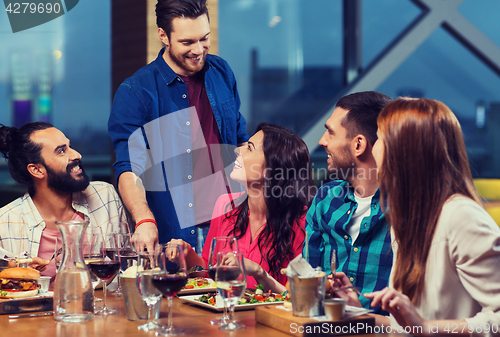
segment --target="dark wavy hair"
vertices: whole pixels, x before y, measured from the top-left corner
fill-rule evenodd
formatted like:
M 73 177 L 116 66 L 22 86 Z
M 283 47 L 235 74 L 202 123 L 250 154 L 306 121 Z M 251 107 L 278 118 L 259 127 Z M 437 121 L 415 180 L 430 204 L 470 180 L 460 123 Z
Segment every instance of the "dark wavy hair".
M 284 261 L 290 261 L 294 257 L 292 252 L 293 244 L 296 234 L 293 227 L 306 212 L 311 202 L 313 195 L 311 191 L 313 185 L 311 177 L 311 162 L 308 149 L 304 141 L 297 135 L 288 129 L 274 124 L 260 123 L 255 132 L 263 131 L 264 135 L 263 142 L 263 150 L 265 158 L 266 175 L 263 184 L 263 193 L 265 198 L 267 223 L 258 236 L 259 251 L 263 252 L 265 248 L 269 248 L 267 254 L 261 258 L 267 261 L 270 268 L 269 274 L 278 279 Z M 248 214 L 249 209 L 247 197 L 245 193 L 241 198 L 245 199 L 240 205 L 239 199 L 234 203 L 239 205 L 234 212 L 228 213 L 224 221 L 231 221 L 235 223 L 229 235 L 234 235 L 238 239 L 244 236 L 248 228 L 249 221 Z
M 17 182 L 28 187 L 28 192 L 34 196 L 34 185 L 31 174 L 28 171 L 27 166 L 31 163 L 36 164 L 43 163 L 41 156 L 42 145 L 35 143 L 31 140 L 31 135 L 36 131 L 52 128 L 51 124 L 43 122 L 34 122 L 26 124 L 20 128 L 10 127 L 0 124 L 0 151 L 4 158 L 8 159 L 8 165 L 11 176 Z
M 158 0 L 156 6 L 157 26 L 165 31 L 165 32 L 170 40 L 172 29 L 172 21 L 176 18 L 186 18 L 195 19 L 202 15 L 206 14 L 209 19 L 208 9 L 206 4 L 206 0 Z

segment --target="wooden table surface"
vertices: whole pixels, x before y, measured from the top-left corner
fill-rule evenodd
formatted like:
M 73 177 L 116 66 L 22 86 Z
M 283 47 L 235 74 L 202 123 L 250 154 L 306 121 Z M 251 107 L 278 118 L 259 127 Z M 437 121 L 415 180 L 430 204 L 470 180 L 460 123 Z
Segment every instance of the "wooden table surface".
M 28 337 L 51 336 L 91 337 L 95 336 L 104 337 L 154 336 L 154 332 L 145 332 L 137 330 L 137 327 L 147 321 L 131 321 L 127 319 L 124 305 L 123 298 L 112 295 L 107 295 L 108 307 L 119 310 L 119 314 L 107 316 L 95 316 L 90 320 L 78 323 L 66 323 L 56 322 L 53 316 L 26 318 L 9 319 L 7 315 L 0 315 L 0 336 L 5 337 Z M 200 336 L 204 337 L 221 336 L 257 336 L 261 337 L 272 336 L 292 336 L 255 322 L 255 310 L 237 311 L 234 316 L 248 327 L 243 330 L 227 332 L 219 330 L 217 326 L 211 326 L 210 320 L 221 317 L 221 313 L 189 304 L 185 304 L 178 298 L 173 299 L 173 327 L 185 329 L 187 336 Z M 167 325 L 168 306 L 165 297 L 162 301 L 160 317 L 158 321 Z M 96 291 L 96 296 L 102 297 L 102 291 Z M 384 337 L 397 336 L 384 333 Z

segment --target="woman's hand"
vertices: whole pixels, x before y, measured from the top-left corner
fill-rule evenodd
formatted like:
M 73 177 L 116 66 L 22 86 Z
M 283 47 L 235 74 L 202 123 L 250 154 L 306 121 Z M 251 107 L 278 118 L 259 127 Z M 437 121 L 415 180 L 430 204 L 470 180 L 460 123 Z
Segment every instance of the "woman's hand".
M 191 245 L 181 239 L 173 239 L 167 244 L 171 244 L 181 246 L 182 249 L 185 257 L 193 250 Z
M 399 324 L 404 327 L 408 326 L 415 327 L 417 326 L 422 327 L 422 332 L 427 325 L 426 321 L 418 314 L 414 305 L 407 296 L 392 288 L 387 287 L 380 291 L 364 294 L 365 297 L 373 299 L 371 306 L 374 307 L 379 305 L 382 309 L 392 314 Z
M 351 289 L 341 290 L 337 289 L 353 286 L 346 274 L 342 272 L 336 272 L 333 276 L 333 274 L 328 275 L 327 286 L 327 292 L 329 292 L 333 295 L 337 295 L 339 297 L 347 300 L 347 305 L 355 306 L 358 307 L 362 307 L 358 297 L 357 293 Z M 335 274 L 335 279 L 333 280 L 334 276 Z

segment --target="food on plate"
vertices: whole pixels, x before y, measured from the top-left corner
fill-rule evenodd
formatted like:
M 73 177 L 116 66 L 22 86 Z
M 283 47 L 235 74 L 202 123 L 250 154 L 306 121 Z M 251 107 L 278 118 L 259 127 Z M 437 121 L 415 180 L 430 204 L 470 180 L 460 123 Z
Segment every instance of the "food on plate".
M 0 298 L 18 298 L 34 296 L 38 294 L 38 283 L 37 281 L 40 277 L 40 271 L 30 268 L 18 267 L 14 267 L 3 270 L 0 274 Z
M 257 285 L 255 289 L 247 288 L 244 293 L 238 304 L 242 305 L 247 304 L 265 303 L 274 302 L 284 302 L 284 293 L 280 294 L 276 294 L 269 291 L 266 293 L 262 290 L 264 289 L 262 285 Z M 217 293 L 213 292 L 205 295 L 200 296 L 197 300 L 201 302 L 210 304 L 215 306 L 216 302 L 215 296 L 216 298 Z
M 189 279 L 186 285 L 183 289 L 189 290 L 190 289 L 197 289 L 215 287 L 215 283 L 211 282 L 207 279 L 202 277 L 197 277 L 195 278 Z

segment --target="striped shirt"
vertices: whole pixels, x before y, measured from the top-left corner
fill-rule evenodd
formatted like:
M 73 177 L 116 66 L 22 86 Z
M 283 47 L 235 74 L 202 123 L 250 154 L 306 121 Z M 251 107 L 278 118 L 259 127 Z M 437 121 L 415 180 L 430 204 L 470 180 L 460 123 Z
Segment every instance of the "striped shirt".
M 306 229 L 308 244 L 304 246 L 304 255 L 313 267 L 319 266 L 327 273 L 331 272 L 330 262 L 332 249 L 337 251 L 337 270 L 345 273 L 353 284 L 363 293 L 380 290 L 389 285 L 388 284 L 393 258 L 391 246 L 391 239 L 384 215 L 379 204 L 380 194 L 378 190 L 372 198 L 370 215 L 364 218 L 361 223 L 359 235 L 354 243 L 348 232 L 351 218 L 358 205 L 355 200 L 352 186 L 346 181 L 337 180 L 322 186 L 315 197 L 306 217 Z M 360 296 L 361 303 L 365 308 L 369 308 L 370 300 Z
M 37 257 L 43 230 L 46 226 L 45 222 L 38 211 L 29 194 L 27 193 L 23 196 L 18 198 L 0 209 L 0 247 L 16 255 L 22 252 L 27 252 L 31 257 Z M 83 213 L 85 220 L 90 221 L 89 227 L 101 227 L 106 224 L 111 220 L 122 221 L 126 221 L 125 210 L 119 197 L 114 187 L 108 183 L 102 182 L 91 182 L 84 192 L 73 193 L 72 198 L 72 206 L 76 212 Z

